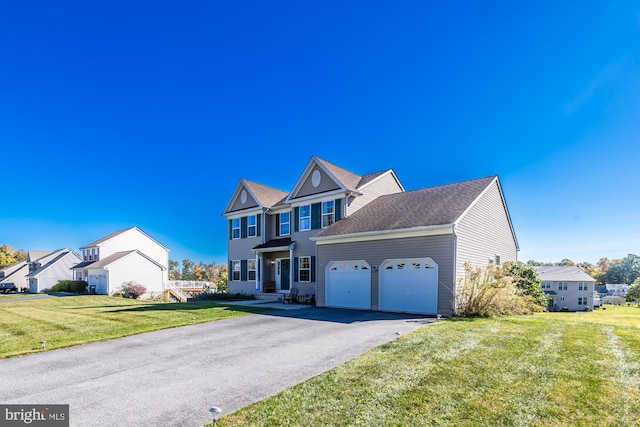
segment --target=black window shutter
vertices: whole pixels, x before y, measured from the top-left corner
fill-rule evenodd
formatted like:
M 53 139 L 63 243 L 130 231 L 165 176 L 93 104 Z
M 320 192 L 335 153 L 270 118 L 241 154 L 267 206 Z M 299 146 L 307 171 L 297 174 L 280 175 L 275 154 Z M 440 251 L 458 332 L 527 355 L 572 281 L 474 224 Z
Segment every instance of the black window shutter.
M 320 229 L 321 227 L 321 203 L 315 203 L 311 205 L 311 229 Z
M 299 231 L 299 207 L 295 207 L 294 210 L 294 231 L 297 232 Z
M 229 220 L 229 240 L 232 240 L 233 237 L 232 232 L 232 220 Z
M 311 261 L 310 265 L 311 271 L 310 275 L 311 279 L 311 282 L 315 282 L 316 280 L 316 271 L 315 273 L 316 265 L 316 258 L 315 256 L 311 256 Z
M 228 281 L 233 281 L 233 261 L 230 260 L 229 262 L 228 273 Z
M 247 217 L 242 217 L 241 220 L 241 238 L 247 238 L 247 228 L 248 226 Z
M 294 276 L 293 280 L 294 282 L 298 282 L 299 270 L 299 259 L 300 258 L 296 257 L 294 259 Z
M 247 260 L 241 260 L 241 281 L 247 281 Z
M 280 214 L 276 214 L 275 217 L 275 228 L 276 226 L 275 235 L 276 237 L 280 236 Z
M 336 222 L 340 220 L 342 217 L 342 212 L 341 205 L 342 199 L 336 199 L 335 202 L 335 220 Z
M 262 214 L 257 214 L 256 217 L 256 229 L 257 227 L 256 234 L 257 236 L 261 236 L 261 220 Z

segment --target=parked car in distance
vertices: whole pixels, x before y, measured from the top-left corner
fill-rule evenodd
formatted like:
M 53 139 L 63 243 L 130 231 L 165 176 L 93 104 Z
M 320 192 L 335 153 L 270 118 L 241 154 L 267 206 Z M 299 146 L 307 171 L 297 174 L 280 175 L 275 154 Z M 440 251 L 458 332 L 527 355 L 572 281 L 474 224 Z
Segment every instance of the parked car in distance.
M 596 308 L 601 307 L 602 305 L 602 300 L 599 298 L 594 297 L 593 302 L 593 307 Z
M 11 293 L 15 293 L 17 292 L 17 288 L 14 283 L 0 283 L 0 293 L 5 293 L 3 294 Z

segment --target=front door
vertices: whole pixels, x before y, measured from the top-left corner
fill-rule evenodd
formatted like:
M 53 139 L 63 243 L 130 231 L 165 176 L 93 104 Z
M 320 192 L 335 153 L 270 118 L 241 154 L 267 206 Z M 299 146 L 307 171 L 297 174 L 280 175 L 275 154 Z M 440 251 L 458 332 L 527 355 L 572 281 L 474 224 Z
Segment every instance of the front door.
M 290 288 L 290 259 L 276 259 L 276 287 L 277 291 L 289 292 Z

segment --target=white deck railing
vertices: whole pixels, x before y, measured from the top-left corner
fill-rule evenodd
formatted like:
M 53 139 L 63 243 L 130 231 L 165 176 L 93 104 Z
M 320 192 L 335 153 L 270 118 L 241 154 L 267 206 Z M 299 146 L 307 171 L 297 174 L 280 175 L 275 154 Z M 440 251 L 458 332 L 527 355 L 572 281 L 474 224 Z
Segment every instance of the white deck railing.
M 173 289 L 198 289 L 215 288 L 214 282 L 200 281 L 191 281 L 175 280 L 165 282 L 164 287 L 166 289 L 172 288 Z

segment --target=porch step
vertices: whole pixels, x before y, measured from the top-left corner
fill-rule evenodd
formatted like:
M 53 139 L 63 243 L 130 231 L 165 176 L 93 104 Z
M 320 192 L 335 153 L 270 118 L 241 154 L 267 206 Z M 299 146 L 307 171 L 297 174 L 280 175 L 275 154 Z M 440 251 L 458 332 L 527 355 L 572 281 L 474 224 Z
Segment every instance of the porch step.
M 257 293 L 256 295 L 256 299 L 261 300 L 263 300 L 273 302 L 282 302 L 283 297 L 284 296 L 280 294 L 268 293 Z

